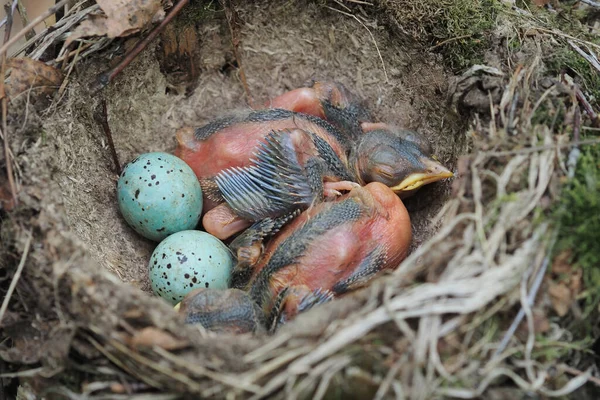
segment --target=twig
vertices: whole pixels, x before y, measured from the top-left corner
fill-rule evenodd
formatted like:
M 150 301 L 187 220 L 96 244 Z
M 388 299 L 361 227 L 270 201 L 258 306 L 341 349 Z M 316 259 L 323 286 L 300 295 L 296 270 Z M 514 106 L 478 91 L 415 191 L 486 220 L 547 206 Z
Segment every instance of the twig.
M 3 318 L 8 307 L 8 305 L 14 291 L 22 273 L 32 240 L 32 232 L 28 231 L 28 236 L 21 259 L 12 280 L 2 304 L 0 311 L 0 323 L 2 322 Z
M 112 69 L 99 75 L 97 79 L 96 85 L 92 88 L 91 92 L 96 93 L 104 88 L 137 57 L 137 55 L 147 47 L 156 37 L 163 30 L 166 25 L 172 21 L 174 17 L 178 14 L 189 1 L 190 0 L 180 0 L 171 10 L 161 23 L 150 32 L 148 36 L 138 42 L 129 52 L 119 64 Z
M 540 27 L 536 27 L 532 29 L 549 34 L 552 34 L 566 39 L 570 39 L 577 42 L 585 44 L 588 46 L 593 47 L 597 49 L 600 49 L 600 45 L 597 44 L 592 42 L 583 40 L 573 36 L 569 35 L 557 30 L 553 30 Z
M 581 1 L 583 3 L 588 5 L 594 7 L 600 8 L 600 3 L 597 2 L 592 0 L 578 0 Z
M 344 0 L 351 3 L 352 3 L 358 4 L 365 5 L 373 6 L 373 4 L 365 1 L 355 0 Z
M 341 0 L 334 0 L 336 3 L 345 9 L 349 12 L 350 12 L 352 11 L 353 10 L 341 2 Z
M 231 0 L 220 0 L 225 10 L 227 20 L 230 32 L 234 55 L 237 62 L 241 81 L 250 107 L 255 108 L 254 101 L 248 85 L 240 54 L 239 53 L 240 38 L 239 25 L 239 18 Z
M 18 0 L 13 0 L 13 2 L 9 12 L 6 12 L 7 16 L 1 21 L 0 22 L 0 28 L 7 24 L 10 20 L 10 24 L 12 24 L 12 19 L 14 15 L 14 12 L 17 6 L 20 1 Z M 12 28 L 12 26 L 9 27 Z M 11 30 L 10 28 L 9 31 Z
M 581 104 L 588 115 L 592 121 L 593 126 L 597 127 L 600 123 L 600 119 L 598 118 L 598 114 L 595 112 L 578 85 L 573 82 L 571 78 L 569 79 L 566 78 L 563 71 L 561 82 L 572 87 L 575 93 L 577 99 Z
M 103 98 L 99 107 L 94 116 L 97 122 L 103 130 L 107 138 L 112 157 L 115 165 L 116 173 L 120 175 L 121 168 L 116 151 L 112 137 L 112 134 L 108 122 L 107 107 L 106 100 Z
M 598 71 L 600 72 L 600 64 L 596 59 L 585 52 L 571 40 L 567 40 L 568 44 L 572 47 Z
M 90 42 L 89 43 L 81 44 L 83 45 L 78 48 L 79 49 L 73 50 L 55 59 L 54 62 L 58 63 L 67 60 L 73 56 L 76 55 L 82 51 L 87 49 L 93 45 L 94 43 Z
M 95 4 L 84 9 L 72 15 L 65 14 L 63 17 L 50 27 L 44 29 L 34 37 L 25 43 L 11 54 L 13 58 L 24 52 L 34 44 L 41 40 L 41 45 L 37 46 L 34 52 L 30 53 L 30 58 L 39 59 L 40 56 L 34 56 L 38 51 L 40 55 L 49 46 L 46 42 L 48 41 L 53 42 L 56 37 L 65 33 L 74 25 L 85 18 L 87 15 L 100 9 L 99 5 Z M 81 2 L 75 6 L 77 7 L 81 6 Z
M 16 0 L 19 14 L 20 14 L 23 26 L 28 26 L 29 22 L 26 10 L 22 2 L 22 0 Z M 25 37 L 28 41 L 29 40 L 35 36 L 36 34 L 34 29 L 32 29 L 25 33 Z
M 432 50 L 434 50 L 442 46 L 451 42 L 456 41 L 463 39 L 468 38 L 472 36 L 472 34 L 465 34 L 467 35 L 463 35 L 452 38 L 450 38 L 439 43 L 429 48 L 430 52 Z
M 37 17 L 26 26 L 0 48 L 0 55 L 4 55 L 8 49 L 28 32 L 32 29 L 38 24 L 48 17 L 54 14 L 63 6 L 70 0 L 62 0 Z
M 585 97 L 585 96 L 579 87 L 576 87 L 576 96 L 578 100 L 582 105 L 584 108 L 586 112 L 592 121 L 592 124 L 597 127 L 599 123 L 599 120 L 598 115 L 593 109 L 591 105 Z
M 65 90 L 68 84 L 69 80 L 69 78 L 76 63 L 78 59 L 81 49 L 84 47 L 82 42 L 80 42 L 80 44 L 77 50 L 76 51 L 75 56 L 60 87 L 57 94 L 59 98 L 57 102 L 55 103 L 59 103 L 62 99 Z M 64 58 L 64 63 L 66 64 L 68 58 Z
M 7 125 L 7 115 L 8 99 L 5 92 L 5 87 L 4 83 L 6 71 L 6 55 L 4 52 L 1 56 L 0 80 L 0 95 L 2 111 L 2 128 L 7 176 L 14 205 L 16 206 L 18 202 L 17 197 L 17 189 L 13 173 L 12 164 L 12 156 L 9 145 L 9 135 Z M 13 21 L 13 14 L 16 3 L 13 3 L 13 8 L 9 9 L 8 5 L 5 6 L 5 10 L 7 15 L 7 21 L 5 29 L 4 43 L 8 42 L 10 38 Z
M 349 13 L 343 11 L 329 6 L 324 6 L 331 10 L 342 14 L 352 18 L 355 20 L 365 28 L 369 34 L 374 44 L 380 60 L 386 81 L 389 82 L 389 80 L 386 69 L 385 64 L 376 40 L 370 29 L 357 17 L 353 14 Z

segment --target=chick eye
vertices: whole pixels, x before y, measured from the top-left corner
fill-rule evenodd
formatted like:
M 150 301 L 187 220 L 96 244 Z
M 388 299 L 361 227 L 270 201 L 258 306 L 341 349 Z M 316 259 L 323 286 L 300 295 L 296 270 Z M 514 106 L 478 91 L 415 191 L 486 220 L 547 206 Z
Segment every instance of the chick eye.
M 386 178 L 393 178 L 394 176 L 393 172 L 390 166 L 385 165 L 382 165 L 375 167 L 374 172 L 377 174 Z

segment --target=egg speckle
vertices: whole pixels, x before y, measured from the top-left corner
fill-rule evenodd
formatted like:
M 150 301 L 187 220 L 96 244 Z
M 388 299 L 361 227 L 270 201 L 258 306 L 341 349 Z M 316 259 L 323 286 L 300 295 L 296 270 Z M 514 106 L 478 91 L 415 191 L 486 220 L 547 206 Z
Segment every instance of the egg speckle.
M 203 203 L 201 188 L 197 178 L 191 168 L 181 159 L 171 154 L 160 152 L 142 154 L 126 165 L 119 179 L 117 187 L 117 194 L 120 211 L 127 223 L 142 236 L 155 241 L 159 241 L 176 232 L 193 229 L 197 226 L 201 215 Z
M 205 232 L 192 230 L 176 232 L 160 242 L 152 254 L 149 264 L 149 275 L 153 292 L 167 301 L 174 305 L 181 301 L 186 294 L 195 289 L 200 288 L 227 289 L 229 285 L 233 263 L 233 256 L 227 247 L 217 238 Z

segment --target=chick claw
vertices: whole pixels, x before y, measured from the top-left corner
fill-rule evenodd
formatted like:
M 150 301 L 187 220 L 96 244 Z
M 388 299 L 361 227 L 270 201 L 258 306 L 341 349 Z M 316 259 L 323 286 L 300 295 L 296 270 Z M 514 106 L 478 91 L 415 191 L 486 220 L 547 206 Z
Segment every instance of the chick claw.
M 323 187 L 323 193 L 324 197 L 329 198 L 334 198 L 340 196 L 342 191 L 350 191 L 361 186 L 357 183 L 349 181 L 340 181 L 338 182 L 324 182 Z

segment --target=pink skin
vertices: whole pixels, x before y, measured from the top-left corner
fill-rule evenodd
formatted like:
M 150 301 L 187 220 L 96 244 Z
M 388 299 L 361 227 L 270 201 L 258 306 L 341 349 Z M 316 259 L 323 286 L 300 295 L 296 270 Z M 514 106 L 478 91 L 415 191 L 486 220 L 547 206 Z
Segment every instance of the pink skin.
M 408 252 L 412 237 L 410 217 L 402 202 L 392 190 L 380 183 L 371 183 L 366 186 L 355 189 L 345 196 L 356 196 L 358 201 L 364 205 L 368 211 L 357 221 L 345 223 L 338 228 L 327 232 L 314 243 L 295 264 L 277 272 L 271 277 L 270 284 L 271 294 L 273 298 L 286 287 L 292 288 L 292 296 L 286 300 L 285 310 L 287 317 L 292 318 L 303 295 L 316 289 L 330 289 L 337 283 L 349 277 L 370 252 L 381 246 L 386 249 L 386 258 L 382 270 L 396 268 Z M 321 203 L 301 214 L 270 241 L 265 251 L 265 255 L 255 268 L 254 277 L 265 266 L 276 248 L 297 229 L 313 216 L 330 206 L 331 203 Z
M 386 130 L 390 128 L 388 124 L 380 122 L 362 122 L 361 125 L 363 132 L 369 132 L 375 130 Z
M 319 99 L 316 90 L 309 88 L 298 88 L 285 93 L 267 102 L 266 105 L 269 108 L 280 108 L 312 115 L 321 118 L 325 118 L 325 116 Z

